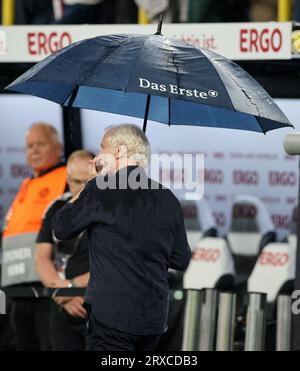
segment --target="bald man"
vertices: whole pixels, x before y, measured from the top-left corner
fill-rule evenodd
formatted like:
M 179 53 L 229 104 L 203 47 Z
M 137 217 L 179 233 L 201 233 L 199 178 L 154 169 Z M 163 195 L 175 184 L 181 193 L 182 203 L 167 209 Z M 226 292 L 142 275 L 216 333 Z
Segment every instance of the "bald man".
M 52 226 L 55 214 L 74 196 L 81 192 L 89 179 L 89 168 L 90 162 L 95 157 L 91 152 L 80 150 L 72 153 L 67 162 L 67 168 L 69 191 L 53 202 L 47 210 L 43 220 L 42 227 L 38 235 L 37 241 L 36 258 L 36 267 L 41 280 L 45 287 L 86 287 L 89 279 L 89 262 L 88 239 L 87 232 L 83 232 L 71 240 L 64 242 L 58 242 L 53 239 Z M 52 349 L 56 351 L 82 351 L 86 349 L 86 337 L 85 324 L 86 312 L 82 305 L 83 303 L 83 297 L 61 297 L 55 298 L 51 306 L 50 325 L 50 336 Z M 65 264 L 60 264 L 65 260 Z
M 42 223 L 42 218 L 49 204 L 65 192 L 67 181 L 66 167 L 60 161 L 62 154 L 62 146 L 59 141 L 58 134 L 55 128 L 45 123 L 36 123 L 27 131 L 25 144 L 27 164 L 32 170 L 32 177 L 24 180 L 16 196 L 6 217 L 3 233 L 3 241 L 2 245 L 3 251 L 1 283 L 3 287 L 14 285 L 27 285 L 34 288 L 42 285 L 35 269 L 35 242 Z M 50 350 L 50 344 L 48 332 L 50 301 L 46 299 L 13 299 L 11 318 L 16 338 L 16 345 L 18 350 Z

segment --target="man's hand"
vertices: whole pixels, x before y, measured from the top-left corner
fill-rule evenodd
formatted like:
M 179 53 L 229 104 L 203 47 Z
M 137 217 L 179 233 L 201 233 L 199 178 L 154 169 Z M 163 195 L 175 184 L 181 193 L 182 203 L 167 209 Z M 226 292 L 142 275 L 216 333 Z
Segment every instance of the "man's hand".
M 96 157 L 92 160 L 90 160 L 89 167 L 88 175 L 88 179 L 89 181 L 96 177 L 98 174 L 96 170 Z M 69 202 L 69 203 L 73 203 L 78 199 L 80 195 L 83 190 L 83 188 L 81 191 L 74 196 L 73 197 Z
M 96 177 L 98 174 L 96 170 L 96 161 L 97 157 L 96 157 L 92 160 L 90 160 L 89 165 L 89 180 L 90 180 Z
M 73 299 L 73 297 L 61 297 L 57 296 L 59 297 L 54 297 L 53 299 L 56 304 L 60 306 L 62 306 Z
M 58 279 L 54 281 L 53 281 L 51 285 L 51 287 L 56 288 L 66 288 L 69 286 L 70 282 L 69 280 Z M 54 297 L 53 299 L 57 305 L 62 305 L 72 300 L 72 297 L 68 297 L 56 296 L 58 297 Z
M 84 309 L 82 305 L 84 301 L 85 300 L 81 297 L 73 297 L 72 299 L 63 305 L 64 308 L 67 312 L 69 314 L 73 317 L 81 318 L 85 318 L 87 314 L 85 309 Z
M 69 287 L 70 281 L 71 280 L 58 279 L 53 281 L 52 280 L 50 287 L 57 288 L 65 288 Z

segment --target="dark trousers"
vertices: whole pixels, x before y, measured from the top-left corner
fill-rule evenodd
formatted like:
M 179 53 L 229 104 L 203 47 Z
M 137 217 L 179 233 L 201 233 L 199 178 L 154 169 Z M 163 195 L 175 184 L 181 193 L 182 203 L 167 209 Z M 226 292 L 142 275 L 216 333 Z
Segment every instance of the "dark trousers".
M 50 306 L 51 302 L 50 299 L 14 299 L 12 301 L 11 316 L 12 326 L 16 342 L 16 346 L 17 350 L 26 351 L 46 351 L 51 350 L 49 335 L 49 324 Z
M 87 328 L 89 336 L 88 346 L 87 350 L 94 351 L 154 351 L 159 341 L 161 335 L 146 336 L 134 335 L 128 334 L 105 326 L 97 321 L 91 312 L 88 319 L 87 324 Z
M 6 313 L 8 314 L 2 315 L 0 313 L 0 351 L 10 351 L 15 350 L 15 345 L 14 340 L 15 342 L 13 331 L 11 326 L 11 322 L 10 318 L 11 314 L 11 300 L 8 298 L 6 298 Z
M 86 320 L 84 319 L 73 317 L 67 313 L 64 309 L 57 305 L 53 302 L 51 307 L 50 324 L 50 334 L 51 344 L 54 351 L 84 351 L 86 348 Z

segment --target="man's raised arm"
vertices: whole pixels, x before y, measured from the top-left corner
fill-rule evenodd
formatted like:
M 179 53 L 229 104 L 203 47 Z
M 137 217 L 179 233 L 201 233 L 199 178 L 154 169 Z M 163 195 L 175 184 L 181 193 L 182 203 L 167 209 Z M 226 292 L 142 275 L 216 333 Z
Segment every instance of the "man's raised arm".
M 57 212 L 54 218 L 53 229 L 54 237 L 58 240 L 67 240 L 75 237 L 78 235 L 96 220 L 96 206 L 94 201 L 93 194 L 97 189 L 96 187 L 95 180 L 91 180 L 86 186 L 77 199 L 71 200 L 72 202 L 67 203 L 64 207 Z M 99 210 L 98 206 L 97 210 Z

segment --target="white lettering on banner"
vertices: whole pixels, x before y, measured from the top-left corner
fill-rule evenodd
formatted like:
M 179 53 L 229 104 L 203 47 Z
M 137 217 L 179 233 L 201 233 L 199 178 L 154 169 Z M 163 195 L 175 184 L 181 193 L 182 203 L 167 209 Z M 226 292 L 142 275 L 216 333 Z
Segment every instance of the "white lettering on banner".
M 286 253 L 277 253 L 267 252 L 263 252 L 260 257 L 259 260 L 259 264 L 263 266 L 267 266 L 267 265 L 275 267 L 282 267 L 286 265 L 288 263 L 289 259 L 289 255 Z
M 7 275 L 10 277 L 24 274 L 25 272 L 25 264 L 23 263 L 20 263 L 12 265 L 7 268 Z
M 0 30 L 0 55 L 6 54 L 7 51 L 6 36 L 5 32 Z
M 240 49 L 241 53 L 265 53 L 272 52 L 279 53 L 282 47 L 283 43 L 283 36 L 281 30 L 278 28 L 272 29 L 268 28 L 264 28 L 264 29 L 260 31 L 255 28 L 244 28 L 240 30 Z
M 3 251 L 3 262 L 6 263 L 7 263 L 19 260 L 31 259 L 31 250 L 28 246 L 27 248 L 25 247 L 26 248 L 21 248 L 10 251 Z
M 192 260 L 197 261 L 202 261 L 207 262 L 214 263 L 218 261 L 221 255 L 221 253 L 219 249 L 215 249 L 209 248 L 210 249 L 204 248 L 197 248 L 194 252 L 192 258 Z
M 203 170 L 204 166 L 204 157 L 201 153 L 195 155 L 186 153 L 182 156 L 179 154 L 174 153 L 173 155 L 163 154 L 152 154 L 151 157 L 150 177 L 156 180 L 160 180 L 165 187 L 175 190 L 185 190 L 185 192 L 189 192 L 193 191 L 197 193 L 200 200 L 203 196 L 204 192 L 204 183 L 197 176 L 200 170 Z M 188 173 L 187 169 L 195 169 L 195 173 Z
M 209 97 L 214 98 L 218 97 L 219 93 L 218 92 L 214 90 L 210 90 L 207 92 L 200 91 L 196 89 L 191 90 L 191 89 L 180 88 L 176 85 L 171 84 L 167 85 L 155 83 L 148 80 L 144 78 L 139 78 L 139 87 L 145 89 L 149 89 L 149 88 L 154 91 L 157 91 L 170 93 L 176 95 L 190 97 L 200 98 L 205 100 L 209 98 Z

